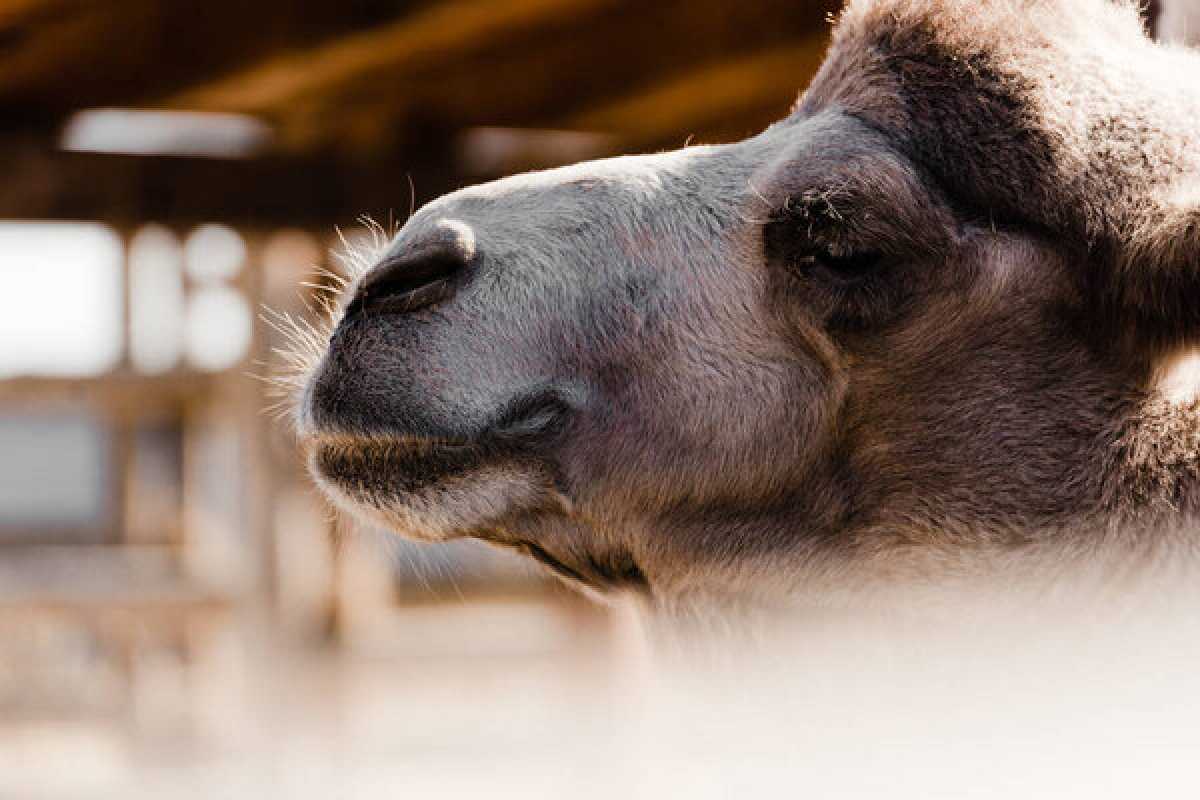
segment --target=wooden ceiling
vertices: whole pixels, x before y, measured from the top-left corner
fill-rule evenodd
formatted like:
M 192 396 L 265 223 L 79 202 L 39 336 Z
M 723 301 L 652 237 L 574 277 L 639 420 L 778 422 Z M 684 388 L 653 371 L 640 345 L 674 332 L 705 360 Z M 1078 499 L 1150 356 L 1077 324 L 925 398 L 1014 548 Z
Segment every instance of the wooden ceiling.
M 824 50 L 833 0 L 758 0 L 746 4 L 721 0 L 348 0 L 298 3 L 293 0 L 0 0 L 0 166 L 10 178 L 0 190 L 0 216 L 86 216 L 117 220 L 222 218 L 250 223 L 340 222 L 362 211 L 407 210 L 409 175 L 420 200 L 489 174 L 473 174 L 461 155 L 463 138 L 483 127 L 571 130 L 599 134 L 596 155 L 677 147 L 685 141 L 725 141 L 753 133 L 783 114 L 815 69 Z M 63 124 L 76 111 L 105 107 L 224 111 L 253 115 L 271 126 L 274 144 L 257 159 L 231 160 L 62 153 L 56 147 Z

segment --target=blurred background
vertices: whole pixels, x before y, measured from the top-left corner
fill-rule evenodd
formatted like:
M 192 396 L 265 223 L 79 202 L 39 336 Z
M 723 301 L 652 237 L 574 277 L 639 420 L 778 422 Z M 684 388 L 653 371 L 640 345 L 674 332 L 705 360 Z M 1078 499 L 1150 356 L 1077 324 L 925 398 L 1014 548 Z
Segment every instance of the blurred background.
M 368 236 L 361 214 L 389 226 L 440 193 L 505 174 L 592 158 L 743 138 L 782 116 L 820 63 L 835 2 L 690 0 L 286 0 L 0 0 L 0 550 L 0 797 L 371 796 L 395 778 L 429 794 L 502 795 L 503 776 L 518 772 L 550 797 L 599 769 L 577 734 L 627 712 L 643 667 L 636 625 L 624 611 L 590 605 L 516 561 L 471 543 L 417 547 L 337 518 L 309 486 L 287 427 L 266 411 L 281 338 L 260 316 L 263 306 L 304 318 L 342 243 Z
M 370 785 L 398 773 L 411 785 L 450 767 L 534 757 L 564 729 L 607 710 L 603 692 L 590 713 L 569 699 L 591 675 L 604 683 L 638 671 L 636 633 L 621 613 L 592 606 L 515 559 L 471 543 L 415 546 L 336 518 L 304 476 L 288 427 L 266 410 L 281 337 L 260 317 L 263 306 L 302 317 L 342 245 L 367 236 L 361 214 L 388 226 L 446 190 L 508 174 L 598 157 L 742 138 L 783 115 L 823 55 L 832 3 L 702 0 L 364 0 L 315 3 L 215 0 L 0 0 L 0 507 L 0 797 L 201 795 L 274 786 L 282 795 Z

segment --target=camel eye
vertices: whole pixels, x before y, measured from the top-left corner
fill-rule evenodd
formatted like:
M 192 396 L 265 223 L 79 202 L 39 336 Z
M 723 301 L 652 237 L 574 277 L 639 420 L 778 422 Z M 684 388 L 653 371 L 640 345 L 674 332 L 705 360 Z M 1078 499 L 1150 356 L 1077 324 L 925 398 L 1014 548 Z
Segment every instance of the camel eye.
M 874 273 L 881 260 L 881 254 L 877 252 L 867 251 L 841 253 L 831 248 L 817 246 L 798 256 L 794 262 L 797 269 L 804 272 L 819 272 L 844 282 L 855 282 L 865 279 Z
M 859 283 L 873 276 L 883 261 L 881 252 L 848 241 L 844 227 L 845 218 L 839 215 L 836 220 L 830 220 L 828 215 L 816 214 L 809 205 L 789 205 L 785 210 L 774 215 L 764 228 L 764 249 L 768 260 L 785 266 L 794 276 L 828 281 L 842 285 Z

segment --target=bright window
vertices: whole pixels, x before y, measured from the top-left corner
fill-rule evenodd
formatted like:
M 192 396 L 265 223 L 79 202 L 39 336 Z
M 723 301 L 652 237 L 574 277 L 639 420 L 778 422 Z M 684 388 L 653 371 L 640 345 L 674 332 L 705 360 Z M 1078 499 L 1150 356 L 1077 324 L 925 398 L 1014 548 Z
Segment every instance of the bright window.
M 101 374 L 116 365 L 122 351 L 122 246 L 119 238 L 108 226 L 92 223 L 27 222 L 0 222 L 0 279 L 3 283 L 0 319 L 0 378 L 22 375 L 71 377 Z
M 129 262 L 130 282 L 130 355 L 133 365 L 140 373 L 155 374 L 166 372 L 175 367 L 180 360 L 184 345 L 183 317 L 185 296 L 182 269 L 182 250 L 176 236 L 169 230 L 161 226 L 147 225 L 137 232 L 130 244 Z
M 235 367 L 246 353 L 253 338 L 253 317 L 241 292 L 229 286 L 210 286 L 193 290 L 188 305 L 186 323 L 187 358 L 191 365 L 204 371 L 219 371 Z
M 247 253 L 245 244 L 241 236 L 228 226 L 217 224 L 206 224 L 198 227 L 188 237 L 185 244 L 185 263 L 189 277 L 197 283 L 206 284 L 217 283 L 235 278 L 245 262 Z

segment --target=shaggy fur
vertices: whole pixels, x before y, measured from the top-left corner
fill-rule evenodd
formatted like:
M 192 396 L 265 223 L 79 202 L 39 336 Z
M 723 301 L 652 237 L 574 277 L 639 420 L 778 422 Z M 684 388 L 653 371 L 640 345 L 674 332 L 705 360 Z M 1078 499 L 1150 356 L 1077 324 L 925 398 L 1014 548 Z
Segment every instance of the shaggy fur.
M 1200 91 L 1187 78 L 1200 72 L 1200 57 L 1146 40 L 1134 8 L 1095 0 L 858 0 L 840 17 L 826 62 L 789 117 L 743 143 L 582 164 L 462 190 L 421 208 L 384 249 L 318 361 L 304 376 L 298 424 L 316 477 L 338 503 L 411 535 L 439 539 L 468 535 L 523 550 L 573 583 L 600 591 L 629 587 L 661 608 L 685 611 L 698 603 L 853 603 L 876 589 L 1013 573 L 1055 576 L 1083 565 L 1104 564 L 1108 573 L 1186 556 L 1200 496 L 1200 425 L 1189 384 L 1170 368 L 1200 335 Z
M 1081 249 L 1076 258 L 1099 298 L 1176 334 L 1190 330 L 1200 321 L 1200 310 L 1186 292 L 1195 287 L 1200 231 L 1200 148 L 1196 147 L 1200 114 L 1194 53 L 1154 44 L 1144 36 L 1134 7 L 1082 0 L 976 3 L 958 2 L 861 3 L 852 5 L 840 22 L 835 49 L 798 111 L 836 104 L 888 132 L 893 143 L 948 191 L 963 212 L 998 223 L 1039 229 L 1068 238 Z

